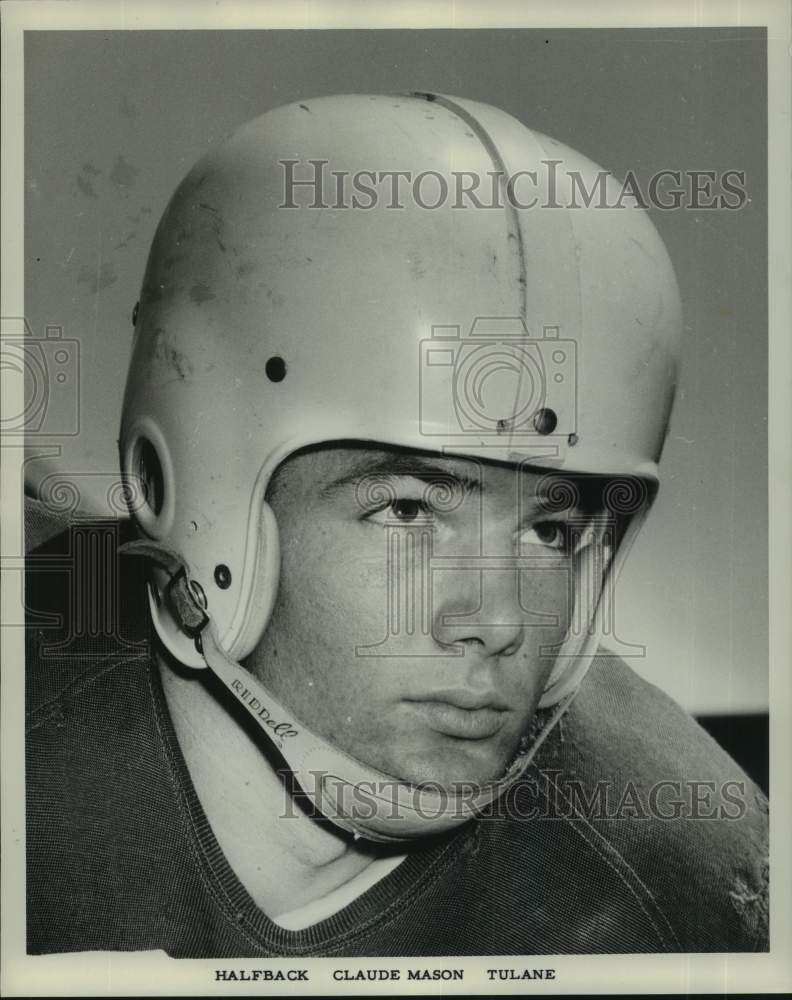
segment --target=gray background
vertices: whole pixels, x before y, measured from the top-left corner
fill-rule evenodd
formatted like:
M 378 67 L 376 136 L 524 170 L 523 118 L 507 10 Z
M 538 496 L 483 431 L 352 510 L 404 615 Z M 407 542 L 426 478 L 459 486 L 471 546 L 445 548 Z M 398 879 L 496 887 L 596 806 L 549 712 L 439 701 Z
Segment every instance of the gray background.
M 766 81 L 764 29 L 500 30 L 27 32 L 25 38 L 26 316 L 36 336 L 55 323 L 80 344 L 80 434 L 39 440 L 59 444 L 60 457 L 29 462 L 30 479 L 39 482 L 55 469 L 69 473 L 88 506 L 100 507 L 116 465 L 116 435 L 132 332 L 131 318 L 151 237 L 170 193 L 194 161 L 240 123 L 280 104 L 329 93 L 436 90 L 491 103 L 579 150 L 619 176 L 631 169 L 643 184 L 659 169 L 745 170 L 750 201 L 739 211 L 652 211 L 677 269 L 686 312 L 686 333 L 680 389 L 662 467 L 663 485 L 654 511 L 626 566 L 617 597 L 617 630 L 622 640 L 645 645 L 646 655 L 630 664 L 693 711 L 759 711 L 767 707 L 767 546 Z

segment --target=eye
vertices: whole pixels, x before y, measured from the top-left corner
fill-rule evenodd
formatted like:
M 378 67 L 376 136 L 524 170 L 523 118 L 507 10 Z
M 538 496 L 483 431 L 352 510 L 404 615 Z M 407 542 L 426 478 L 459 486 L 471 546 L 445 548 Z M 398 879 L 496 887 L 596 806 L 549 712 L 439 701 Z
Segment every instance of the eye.
M 526 545 L 539 544 L 545 547 L 558 550 L 568 549 L 569 539 L 565 523 L 553 521 L 545 521 L 533 524 L 522 533 L 522 539 Z
M 435 512 L 427 502 L 420 498 L 402 496 L 394 499 L 386 505 L 369 512 L 364 516 L 364 520 L 384 525 L 435 525 Z
M 407 523 L 422 519 L 431 518 L 431 513 L 422 501 L 410 498 L 399 498 L 392 503 L 388 509 L 392 517 L 397 520 Z

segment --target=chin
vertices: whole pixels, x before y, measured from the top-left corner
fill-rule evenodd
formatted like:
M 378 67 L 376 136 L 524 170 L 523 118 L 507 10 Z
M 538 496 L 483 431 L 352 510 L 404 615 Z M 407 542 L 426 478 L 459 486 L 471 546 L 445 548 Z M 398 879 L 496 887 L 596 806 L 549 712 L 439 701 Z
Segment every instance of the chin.
M 516 747 L 510 752 L 504 752 L 502 748 L 484 745 L 487 741 L 449 740 L 450 746 L 438 748 L 429 756 L 411 754 L 400 762 L 396 762 L 390 772 L 411 784 L 433 784 L 450 789 L 456 786 L 481 786 L 501 779 L 514 758 Z

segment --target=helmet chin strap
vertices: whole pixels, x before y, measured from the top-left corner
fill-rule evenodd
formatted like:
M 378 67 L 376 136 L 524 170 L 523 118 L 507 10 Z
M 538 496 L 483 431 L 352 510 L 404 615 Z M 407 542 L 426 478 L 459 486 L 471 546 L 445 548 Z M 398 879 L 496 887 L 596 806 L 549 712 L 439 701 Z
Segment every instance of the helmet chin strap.
M 599 547 L 596 539 L 578 550 L 575 578 L 575 603 L 587 612 L 579 635 L 570 629 L 538 708 L 550 710 L 528 746 L 522 746 L 502 778 L 480 785 L 459 783 L 455 788 L 444 788 L 435 783 L 412 784 L 365 764 L 317 735 L 274 697 L 268 689 L 223 650 L 215 625 L 204 609 L 189 578 L 183 560 L 167 546 L 150 540 L 131 541 L 119 551 L 151 558 L 171 577 L 164 596 L 183 632 L 192 637 L 206 665 L 218 677 L 276 747 L 315 808 L 342 829 L 356 837 L 379 842 L 399 842 L 446 832 L 482 812 L 519 780 L 540 747 L 573 698 L 597 648 L 597 635 L 590 630 L 606 566 L 597 564 L 593 554 Z
M 218 642 L 213 624 L 209 622 L 200 633 L 203 654 L 208 665 L 253 717 L 279 750 L 300 786 L 316 808 L 339 827 L 359 838 L 382 842 L 397 842 L 445 832 L 465 822 L 486 808 L 520 777 L 544 737 L 564 710 L 569 699 L 559 705 L 530 750 L 519 755 L 500 780 L 473 787 L 460 784 L 457 789 L 444 789 L 435 784 L 422 786 L 411 784 L 363 763 L 317 735 L 291 713 L 247 671 L 224 653 Z

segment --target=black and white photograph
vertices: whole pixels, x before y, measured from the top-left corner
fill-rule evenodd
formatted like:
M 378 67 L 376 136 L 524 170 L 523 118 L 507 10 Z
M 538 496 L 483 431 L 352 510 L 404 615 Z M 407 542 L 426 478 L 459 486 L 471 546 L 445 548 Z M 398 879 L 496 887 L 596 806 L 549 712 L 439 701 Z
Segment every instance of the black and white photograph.
M 4 3 L 2 414 L 4 995 L 279 994 L 602 992 L 621 982 L 685 992 L 789 988 L 789 743 L 789 115 L 788 21 L 784 5 L 648 5 L 642 20 L 618 2 L 577 20 L 542 5 L 402 5 L 156 4 Z

